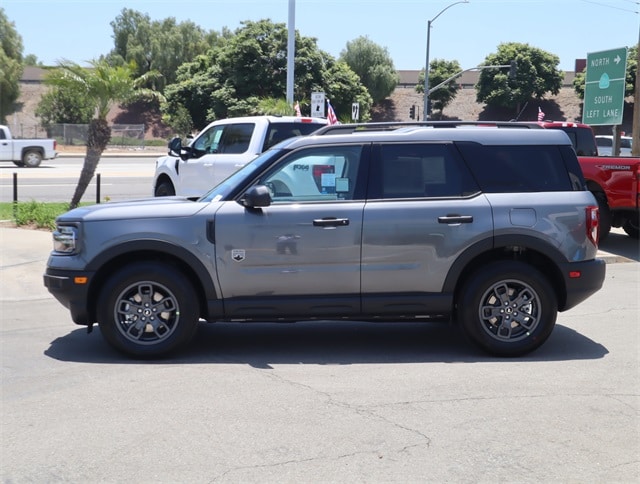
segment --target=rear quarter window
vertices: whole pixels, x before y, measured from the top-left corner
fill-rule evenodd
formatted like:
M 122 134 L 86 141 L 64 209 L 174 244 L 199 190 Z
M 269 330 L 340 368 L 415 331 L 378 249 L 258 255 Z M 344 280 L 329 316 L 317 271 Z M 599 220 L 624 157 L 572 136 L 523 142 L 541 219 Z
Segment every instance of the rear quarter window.
M 482 191 L 490 193 L 542 192 L 583 190 L 584 184 L 577 161 L 571 148 L 549 145 L 522 145 L 488 146 L 472 143 L 460 143 L 458 147 L 471 170 Z

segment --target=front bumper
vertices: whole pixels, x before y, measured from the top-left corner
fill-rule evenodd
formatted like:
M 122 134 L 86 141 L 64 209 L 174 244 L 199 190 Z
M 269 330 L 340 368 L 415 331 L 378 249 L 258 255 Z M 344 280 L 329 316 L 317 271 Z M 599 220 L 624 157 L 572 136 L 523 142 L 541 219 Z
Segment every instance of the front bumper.
M 95 312 L 89 300 L 89 286 L 95 272 L 57 270 L 48 268 L 43 277 L 45 286 L 52 295 L 64 306 L 70 310 L 71 316 L 74 323 L 81 325 L 90 325 L 95 323 Z

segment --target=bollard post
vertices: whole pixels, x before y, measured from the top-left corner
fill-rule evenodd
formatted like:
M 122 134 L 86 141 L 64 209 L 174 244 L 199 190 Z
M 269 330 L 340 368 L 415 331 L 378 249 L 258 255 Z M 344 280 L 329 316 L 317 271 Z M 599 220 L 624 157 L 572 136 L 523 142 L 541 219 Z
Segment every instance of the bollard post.
M 17 217 L 18 191 L 18 176 L 16 172 L 14 172 L 13 175 L 13 214 L 15 220 Z
M 100 202 L 100 187 L 101 175 L 99 172 L 96 177 L 96 204 L 99 204 Z

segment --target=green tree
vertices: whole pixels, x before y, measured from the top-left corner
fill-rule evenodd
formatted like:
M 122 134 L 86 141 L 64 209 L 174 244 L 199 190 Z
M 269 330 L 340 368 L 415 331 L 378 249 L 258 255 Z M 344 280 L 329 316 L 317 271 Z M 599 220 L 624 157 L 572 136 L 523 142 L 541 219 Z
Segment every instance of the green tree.
M 91 68 L 85 68 L 66 60 L 58 63 L 58 69 L 48 76 L 46 82 L 53 86 L 78 92 L 90 101 L 95 116 L 90 120 L 87 139 L 87 150 L 78 183 L 70 204 L 71 209 L 77 207 L 89 184 L 94 175 L 102 154 L 111 138 L 111 129 L 107 122 L 107 115 L 115 103 L 132 101 L 144 96 L 158 98 L 158 93 L 142 87 L 157 73 L 151 72 L 139 77 L 133 77 L 137 67 L 132 63 L 114 67 L 105 61 L 91 61 Z
M 625 97 L 632 96 L 634 95 L 636 86 L 636 75 L 638 68 L 638 46 L 636 45 L 628 48 L 625 79 Z M 580 99 L 584 100 L 585 80 L 585 71 L 578 73 L 577 71 L 573 83 L 574 90 Z
M 520 105 L 533 99 L 542 99 L 546 93 L 557 94 L 562 86 L 563 72 L 558 69 L 559 60 L 557 56 L 526 44 L 513 42 L 500 44 L 496 53 L 488 55 L 482 65 L 509 65 L 513 61 L 517 61 L 517 69 L 515 78 L 509 77 L 509 68 L 482 69 L 476 87 L 477 94 L 476 98 L 478 102 L 484 102 L 489 105 L 509 108 L 513 108 L 517 113 L 520 109 Z
M 167 101 L 163 106 L 164 120 L 173 127 L 171 119 L 176 117 L 179 106 L 184 106 L 189 112 L 195 128 L 201 129 L 210 121 L 231 116 L 256 115 L 262 113 L 261 102 L 268 98 L 281 99 L 285 97 L 287 60 L 287 29 L 284 23 L 275 24 L 269 20 L 262 20 L 257 22 L 247 21 L 231 35 L 227 36 L 214 48 L 190 62 L 179 66 L 176 84 L 167 86 L 165 93 Z M 295 45 L 295 75 L 294 98 L 299 101 L 309 98 L 312 91 L 324 91 L 336 107 L 351 112 L 351 103 L 362 99 L 361 111 L 363 118 L 367 117 L 371 102 L 367 92 L 361 93 L 363 87 L 355 73 L 344 63 L 337 67 L 335 59 L 328 54 L 318 49 L 314 38 L 302 37 L 296 32 Z M 348 90 L 353 97 L 347 100 L 345 94 Z
M 459 62 L 455 60 L 451 61 L 447 61 L 443 59 L 435 59 L 430 62 L 429 71 L 429 82 L 430 90 L 446 80 L 462 71 Z M 460 87 L 456 80 L 452 79 L 449 83 L 434 91 L 428 96 L 431 103 L 431 108 L 439 111 L 442 119 L 444 108 L 454 100 Z M 424 79 L 425 76 L 424 69 L 419 73 L 418 84 L 415 88 L 417 92 L 424 93 Z
M 44 67 L 43 63 L 37 59 L 37 56 L 33 54 L 29 54 L 24 57 L 23 61 L 23 65 L 25 66 L 29 66 Z
M 359 77 L 361 82 L 369 92 L 374 103 L 380 102 L 389 96 L 395 88 L 398 82 L 398 75 L 387 49 L 375 43 L 365 36 L 361 36 L 351 41 L 347 42 L 346 47 L 340 54 L 339 60 L 345 62 Z
M 182 63 L 191 61 L 197 56 L 206 52 L 218 39 L 219 35 L 214 32 L 207 32 L 190 21 L 177 23 L 175 18 L 170 17 L 160 21 L 152 21 L 148 15 L 125 7 L 111 24 L 113 30 L 114 48 L 108 58 L 110 63 L 114 65 L 121 63 L 114 59 L 120 59 L 126 63 L 134 61 L 137 67 L 134 75 L 138 77 L 155 70 L 163 75 L 159 78 L 154 77 L 155 81 L 159 83 L 156 88 L 162 90 L 166 85 L 175 82 L 177 69 Z
M 41 119 L 41 123 L 45 129 L 49 130 L 53 124 L 61 124 L 65 123 L 74 124 L 88 124 L 93 116 L 94 112 L 94 106 L 89 98 L 87 97 L 86 92 L 76 90 L 63 84 L 63 85 L 50 87 L 47 92 L 43 94 L 34 113 Z M 52 76 L 59 75 L 61 71 L 52 71 Z
M 22 38 L 18 33 L 13 22 L 10 22 L 3 8 L 0 8 L 0 123 L 5 123 L 7 115 L 13 112 L 13 105 L 18 98 L 20 93 L 20 81 L 23 71 L 23 66 L 22 55 L 23 49 Z
M 370 120 L 370 111 L 373 103 L 371 95 L 365 86 L 360 83 L 357 74 L 344 62 L 336 62 L 331 64 L 329 68 L 324 74 L 324 79 L 325 93 L 335 111 L 338 118 L 343 122 L 349 122 L 351 117 L 352 102 L 358 102 L 360 106 L 360 121 L 365 122 Z

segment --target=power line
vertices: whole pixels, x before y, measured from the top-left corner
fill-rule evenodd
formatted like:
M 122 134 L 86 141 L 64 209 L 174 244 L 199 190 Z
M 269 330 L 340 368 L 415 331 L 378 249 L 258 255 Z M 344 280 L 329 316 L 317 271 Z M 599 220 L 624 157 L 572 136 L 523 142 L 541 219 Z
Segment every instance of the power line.
M 580 0 L 586 3 L 588 3 L 593 4 L 618 10 L 623 11 L 629 12 L 637 14 L 640 13 L 639 11 L 635 10 L 631 10 L 626 8 L 618 7 L 611 5 L 598 2 L 591 0 Z M 636 5 L 640 5 L 640 2 L 632 0 L 623 0 Z

